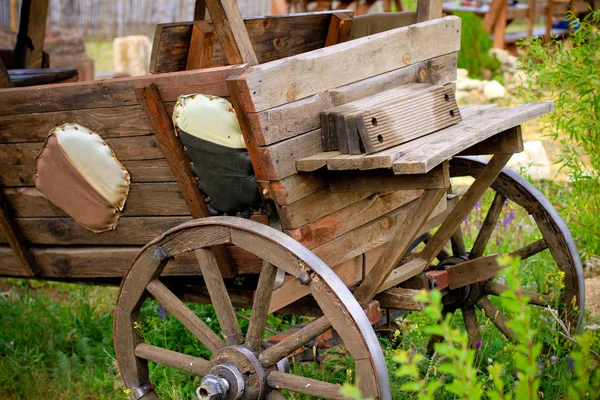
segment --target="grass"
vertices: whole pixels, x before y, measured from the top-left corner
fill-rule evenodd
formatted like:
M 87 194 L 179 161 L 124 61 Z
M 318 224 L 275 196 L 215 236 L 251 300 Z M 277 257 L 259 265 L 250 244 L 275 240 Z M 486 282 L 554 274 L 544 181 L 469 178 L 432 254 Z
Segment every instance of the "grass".
M 126 398 L 115 361 L 112 340 L 112 308 L 116 300 L 117 288 L 98 287 L 11 279 L 12 289 L 0 296 L 0 398 L 12 399 L 105 398 Z M 571 348 L 558 334 L 556 328 L 541 311 L 533 315 L 535 325 L 541 327 L 541 335 L 547 350 L 542 361 L 542 388 L 546 399 L 560 399 L 571 379 L 568 353 Z M 205 349 L 174 318 L 167 314 L 154 302 L 146 302 L 142 311 L 144 318 L 142 329 L 143 337 L 150 343 L 197 356 L 207 354 Z M 528 214 L 511 203 L 500 216 L 498 226 L 492 237 L 489 252 L 507 253 L 542 237 Z M 411 313 L 396 322 L 400 329 L 390 338 L 380 338 L 392 372 L 395 367 L 391 357 L 397 350 L 402 349 L 425 354 L 428 337 L 422 332 L 426 317 L 421 313 Z M 353 361 L 341 348 L 334 348 L 320 365 L 312 363 L 297 363 L 293 368 L 294 373 L 331 382 L 341 383 L 353 380 Z M 193 398 L 195 389 L 199 384 L 199 377 L 150 363 L 151 378 L 163 398 L 182 399 Z M 507 343 L 492 324 L 480 315 L 480 320 L 483 324 L 483 344 L 476 358 L 476 363 L 484 386 L 487 368 L 491 361 L 510 363 L 506 351 Z M 547 288 L 551 291 L 559 290 L 559 276 L 554 269 L 554 262 L 547 251 L 527 259 L 522 278 L 530 288 Z M 467 249 L 472 244 L 492 197 L 492 193 L 488 193 L 463 224 Z M 269 322 L 270 328 L 281 331 L 299 322 L 299 318 L 288 316 L 271 316 Z M 193 304 L 191 308 L 217 331 L 217 323 L 212 306 Z M 406 379 L 394 378 L 392 382 L 393 397 L 399 399 L 416 397 L 399 389 Z M 423 363 L 424 373 L 439 377 L 434 359 Z M 456 327 L 465 329 L 459 313 L 451 323 Z M 440 398 L 455 398 L 449 394 L 440 392 Z M 240 319 L 243 330 L 247 329 L 247 321 Z M 299 399 L 306 397 L 290 394 L 290 398 Z

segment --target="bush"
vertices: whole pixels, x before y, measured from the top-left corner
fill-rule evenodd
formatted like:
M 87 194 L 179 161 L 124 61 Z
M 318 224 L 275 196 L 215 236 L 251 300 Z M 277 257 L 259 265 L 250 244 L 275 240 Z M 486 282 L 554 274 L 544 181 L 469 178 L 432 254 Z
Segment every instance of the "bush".
M 483 79 L 482 70 L 490 70 L 491 76 L 498 80 L 502 83 L 502 75 L 500 72 L 501 63 L 497 58 L 489 53 L 493 42 L 489 37 L 489 33 L 483 26 L 482 20 L 473 13 L 465 12 L 460 12 L 455 14 L 462 19 L 461 48 L 458 54 L 458 67 L 463 68 L 468 70 L 471 77 L 475 79 Z
M 559 160 L 572 182 L 567 191 L 563 189 L 552 199 L 567 220 L 575 238 L 579 239 L 581 248 L 594 255 L 600 254 L 600 159 L 600 74 L 600 10 L 595 10 L 581 22 L 571 15 L 569 19 L 572 26 L 581 25 L 568 42 L 554 40 L 545 45 L 540 37 L 521 42 L 525 56 L 520 60 L 520 65 L 529 79 L 522 89 L 521 96 L 527 101 L 554 100 L 556 109 L 545 118 L 548 125 L 548 134 L 564 146 Z

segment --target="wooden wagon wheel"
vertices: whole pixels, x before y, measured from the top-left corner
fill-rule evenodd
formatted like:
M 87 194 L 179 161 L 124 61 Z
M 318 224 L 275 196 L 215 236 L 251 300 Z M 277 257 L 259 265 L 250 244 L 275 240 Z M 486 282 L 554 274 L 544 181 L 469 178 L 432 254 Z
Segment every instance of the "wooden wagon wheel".
M 383 399 L 391 399 L 388 373 L 380 346 L 365 313 L 343 283 L 332 270 L 310 251 L 288 236 L 265 225 L 235 217 L 213 217 L 190 221 L 170 230 L 147 245 L 137 257 L 122 284 L 115 310 L 114 338 L 118 364 L 126 386 L 135 398 L 153 399 L 158 398 L 149 379 L 147 360 L 159 363 L 204 377 L 198 393 L 202 399 L 246 399 L 283 398 L 278 390 L 286 390 L 324 398 L 340 398 L 338 385 L 289 374 L 280 361 L 333 326 L 356 363 L 356 377 L 365 396 Z M 277 267 L 296 277 L 308 287 L 324 315 L 275 345 L 265 348 L 263 337 Z M 256 291 L 247 336 L 243 337 L 224 283 L 209 247 L 221 244 L 234 244 L 260 257 L 263 264 Z M 204 261 L 200 267 L 221 327 L 223 338 L 213 331 L 201 320 L 160 281 L 161 272 L 172 257 L 188 251 L 196 251 Z M 148 296 L 153 296 L 195 336 L 213 355 L 210 360 L 175 352 L 143 342 L 135 327 L 141 323 L 140 308 Z
M 549 251 L 557 269 L 564 272 L 564 289 L 557 296 L 523 289 L 524 294 L 531 298 L 530 305 L 542 307 L 560 305 L 561 318 L 569 323 L 573 332 L 581 325 L 584 307 L 584 281 L 580 258 L 568 228 L 557 212 L 545 197 L 526 180 L 510 169 L 504 168 L 490 186 L 494 193 L 494 198 L 470 250 L 465 249 L 464 239 L 460 227 L 453 235 L 451 241 L 452 252 L 443 250 L 437 254 L 438 263 L 432 269 L 447 270 L 462 263 L 465 268 L 473 260 L 473 269 L 466 268 L 463 272 L 469 275 L 465 280 L 470 283 L 464 286 L 452 288 L 443 298 L 445 311 L 450 312 L 460 309 L 468 332 L 470 346 L 477 349 L 481 344 L 480 326 L 476 314 L 476 308 L 481 309 L 486 317 L 509 339 L 513 340 L 513 333 L 506 325 L 508 318 L 490 298 L 499 296 L 506 289 L 504 285 L 489 278 L 490 271 L 485 271 L 491 264 L 476 261 L 492 260 L 495 256 L 486 254 L 486 249 L 504 207 L 517 205 L 527 211 L 543 238 L 513 250 L 510 255 L 521 257 L 522 261 L 543 251 Z M 458 157 L 451 160 L 450 171 L 452 177 L 463 177 L 468 176 L 476 178 L 481 174 L 488 163 L 487 159 L 479 157 Z M 430 350 L 435 342 L 442 338 L 433 337 L 429 344 Z M 429 240 L 426 235 L 423 240 Z

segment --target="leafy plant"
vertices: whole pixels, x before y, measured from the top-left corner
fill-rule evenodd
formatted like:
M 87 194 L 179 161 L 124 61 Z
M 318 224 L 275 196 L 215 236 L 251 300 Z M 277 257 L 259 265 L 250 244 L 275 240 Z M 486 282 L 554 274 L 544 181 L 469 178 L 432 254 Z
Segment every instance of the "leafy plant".
M 468 69 L 471 78 L 482 79 L 484 70 L 490 71 L 492 77 L 500 81 L 502 80 L 500 71 L 501 63 L 497 58 L 489 53 L 493 42 L 489 37 L 489 33 L 483 26 L 482 20 L 473 13 L 467 12 L 459 12 L 455 14 L 462 19 L 461 48 L 458 54 L 458 68 Z
M 559 161 L 571 180 L 571 185 L 562 188 L 552 200 L 560 205 L 562 213 L 570 224 L 571 230 L 580 241 L 580 246 L 590 253 L 599 256 L 600 242 L 600 158 L 600 74 L 600 10 L 595 10 L 580 22 L 573 14 L 569 17 L 571 26 L 580 26 L 569 41 L 553 40 L 545 45 L 541 38 L 533 38 L 520 43 L 525 54 L 520 60 L 520 65 L 529 79 L 521 91 L 521 97 L 527 101 L 554 100 L 556 109 L 546 116 L 548 134 L 562 145 Z

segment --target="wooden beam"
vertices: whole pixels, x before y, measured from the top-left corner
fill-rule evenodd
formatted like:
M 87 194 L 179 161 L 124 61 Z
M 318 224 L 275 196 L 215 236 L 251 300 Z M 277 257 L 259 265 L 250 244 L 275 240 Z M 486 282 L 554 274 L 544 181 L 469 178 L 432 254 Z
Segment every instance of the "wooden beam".
M 495 24 L 493 30 L 493 47 L 495 48 L 504 49 L 505 45 L 505 40 L 507 21 L 507 0 L 500 0 L 502 1 L 498 16 Z
M 551 38 L 552 25 L 553 21 L 552 21 L 554 14 L 554 0 L 548 0 L 548 4 L 546 12 L 545 21 L 545 27 L 544 42 L 546 43 L 550 42 Z
M 448 276 L 448 285 L 451 290 L 466 286 L 475 283 L 482 282 L 489 279 L 494 278 L 503 267 L 498 264 L 496 260 L 499 254 L 492 254 L 461 263 L 446 269 Z
M 258 62 L 251 43 L 240 11 L 235 0 L 206 0 L 206 4 L 213 22 L 215 30 L 220 42 L 224 49 L 229 64 L 239 64 L 244 63 L 255 66 Z
M 172 124 L 170 115 L 168 115 L 155 84 L 151 83 L 136 88 L 136 93 L 142 106 L 143 107 L 157 137 L 160 146 L 169 164 L 193 218 L 201 218 L 209 216 L 208 209 L 196 180 L 192 173 L 189 160 L 184 152 L 181 144 L 175 135 L 175 130 Z M 231 257 L 224 246 L 212 246 L 213 251 L 223 277 L 230 277 L 235 275 L 235 271 Z
M 43 46 L 44 42 L 49 0 L 23 0 L 21 7 L 20 24 L 15 51 L 12 68 L 20 69 L 31 68 L 43 68 Z
M 0 227 L 9 244 L 20 263 L 25 276 L 34 276 L 39 270 L 37 266 L 35 258 L 28 248 L 25 240 L 20 231 L 20 229 L 13 217 L 12 212 L 2 192 L 0 190 Z
M 489 33 L 493 32 L 496 25 L 500 16 L 503 6 L 506 2 L 506 0 L 492 0 L 489 10 L 485 15 L 483 20 L 483 24 L 484 28 L 488 30 Z
M 194 25 L 192 32 L 186 67 L 186 70 L 190 70 L 206 68 L 210 67 L 214 44 L 215 36 L 213 30 L 209 26 L 202 27 L 198 25 Z
M 1 58 L 0 59 L 0 88 L 9 88 L 13 87 L 13 85 L 12 81 L 4 64 Z
M 417 21 L 420 22 L 440 18 L 442 17 L 442 12 L 443 0 L 418 0 L 417 9 Z
M 195 4 L 194 13 L 194 21 L 205 20 L 206 18 L 206 1 L 204 0 L 196 0 Z
M 345 13 L 339 12 L 335 12 L 332 16 L 327 37 L 325 43 L 325 47 L 348 41 L 352 22 L 352 16 Z

